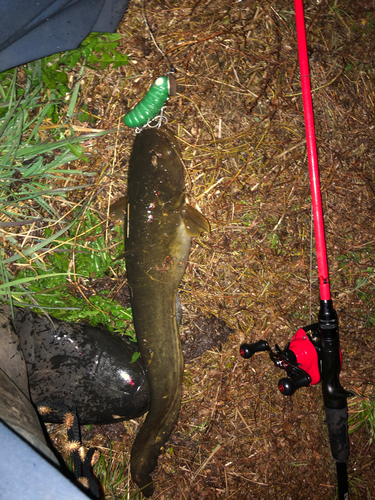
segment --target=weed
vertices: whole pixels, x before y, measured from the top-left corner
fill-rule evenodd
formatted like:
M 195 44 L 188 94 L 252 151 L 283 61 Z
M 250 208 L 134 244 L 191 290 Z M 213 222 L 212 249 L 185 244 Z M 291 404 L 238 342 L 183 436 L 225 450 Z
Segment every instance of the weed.
M 106 291 L 86 297 L 80 290 L 79 283 L 84 286 L 85 281 L 104 276 L 108 268 L 113 265 L 112 258 L 107 250 L 100 219 L 87 210 L 93 195 L 91 178 L 96 175 L 84 168 L 74 169 L 70 163 L 78 159 L 87 162 L 88 153 L 82 145 L 86 141 L 104 134 L 105 132 L 76 136 L 69 123 L 77 100 L 77 85 L 73 92 L 67 118 L 62 117 L 65 95 L 70 92 L 65 68 L 73 68 L 81 57 L 87 64 L 98 65 L 103 68 L 112 63 L 116 66 L 127 63 L 127 58 L 116 51 L 120 35 L 116 34 L 101 35 L 92 33 L 78 49 L 46 58 L 0 74 L 0 237 L 2 244 L 0 251 L 0 298 L 19 305 L 35 305 L 40 308 L 53 310 L 53 315 L 72 321 L 87 319 L 94 325 L 102 323 L 113 329 L 123 331 L 124 324 L 131 320 L 130 310 L 122 308 L 116 300 L 110 300 Z M 70 191 L 84 190 L 89 193 L 78 208 L 69 202 L 67 196 Z M 41 126 L 51 116 L 55 123 L 59 120 L 59 125 L 47 133 Z M 122 238 L 121 230 L 113 228 L 111 235 L 118 243 Z
M 360 407 L 349 419 L 349 433 L 353 433 L 365 424 L 366 424 L 370 434 L 370 438 L 369 443 L 372 444 L 375 439 L 375 397 L 373 396 L 368 398 L 361 401 Z
M 140 498 L 140 494 L 136 492 L 131 495 L 129 491 L 129 470 L 127 457 L 124 453 L 122 459 L 114 457 L 111 443 L 109 443 L 109 455 L 106 459 L 102 453 L 94 468 L 94 472 L 100 483 L 104 491 L 105 497 L 106 500 L 135 500 Z M 128 469 L 128 474 L 126 474 L 125 469 Z
M 82 67 L 87 66 L 97 69 L 104 69 L 112 63 L 114 68 L 128 64 L 128 59 L 126 55 L 122 55 L 116 50 L 122 35 L 115 33 L 90 33 L 77 49 L 72 50 L 57 54 L 52 55 L 41 60 L 41 77 L 44 84 L 47 89 L 54 94 L 57 99 L 56 103 L 49 111 L 48 115 L 53 123 L 57 123 L 60 117 L 60 110 L 66 96 L 71 93 L 66 70 L 77 70 L 77 64 L 81 63 Z M 80 121 L 96 121 L 93 117 L 87 113 L 87 107 L 83 106 L 79 115 Z M 78 77 L 77 84 L 79 84 L 81 73 Z
M 69 321 L 78 321 L 87 320 L 94 326 L 102 323 L 112 330 L 123 332 L 125 325 L 130 323 L 132 317 L 130 308 L 124 308 L 115 300 L 110 298 L 108 288 L 97 293 L 90 284 L 92 280 L 96 280 L 115 274 L 112 266 L 116 265 L 106 247 L 106 226 L 93 212 L 87 211 L 84 216 L 73 225 L 64 235 L 54 239 L 49 246 L 48 250 L 38 254 L 38 258 L 31 261 L 23 260 L 18 262 L 20 269 L 17 275 L 18 279 L 12 282 L 12 286 L 20 283 L 27 284 L 27 294 L 21 291 L 17 292 L 12 292 L 14 300 L 30 303 L 30 294 L 35 299 L 33 303 L 39 308 L 53 311 L 53 316 Z M 122 228 L 116 226 L 109 229 L 111 245 L 118 245 L 116 251 L 123 249 L 123 239 Z M 120 275 L 125 273 L 125 265 L 122 260 L 116 264 L 117 271 Z M 51 229 L 45 229 L 45 235 L 47 239 L 53 235 Z

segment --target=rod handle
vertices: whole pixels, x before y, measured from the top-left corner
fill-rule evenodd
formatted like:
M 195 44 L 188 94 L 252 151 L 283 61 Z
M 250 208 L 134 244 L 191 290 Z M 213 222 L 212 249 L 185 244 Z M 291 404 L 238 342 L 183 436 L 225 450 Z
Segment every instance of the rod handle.
M 325 411 L 331 449 L 332 455 L 336 462 L 344 463 L 347 462 L 349 455 L 348 423 L 348 417 L 347 404 L 345 407 L 340 409 L 331 409 L 324 406 Z

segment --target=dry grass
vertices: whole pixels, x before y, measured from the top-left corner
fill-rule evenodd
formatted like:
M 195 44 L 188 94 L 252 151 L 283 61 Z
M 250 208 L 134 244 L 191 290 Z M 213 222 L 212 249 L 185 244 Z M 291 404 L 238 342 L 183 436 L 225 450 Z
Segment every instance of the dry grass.
M 279 373 L 264 354 L 246 362 L 238 356 L 240 342 L 263 338 L 283 346 L 302 325 L 315 321 L 319 299 L 315 255 L 310 273 L 311 221 L 310 195 L 293 5 L 292 1 L 177 0 L 147 1 L 147 17 L 158 42 L 178 70 L 179 93 L 169 101 L 166 111 L 170 127 L 179 138 L 186 169 L 186 182 L 191 202 L 198 206 L 211 223 L 212 233 L 193 242 L 188 269 L 182 284 L 182 300 L 190 312 L 214 313 L 234 330 L 221 352 L 209 351 L 193 363 L 186 366 L 182 410 L 167 452 L 160 458 L 156 476 L 155 499 L 335 499 L 335 475 L 324 419 L 320 386 L 301 389 L 292 398 L 285 398 L 276 390 Z M 344 363 L 341 379 L 344 386 L 357 392 L 349 408 L 354 411 L 361 399 L 374 393 L 373 300 L 375 177 L 374 79 L 375 11 L 371 1 L 305 2 L 316 128 L 328 254 L 334 304 L 339 316 Z M 121 117 L 138 101 L 154 79 L 168 70 L 167 64 L 156 49 L 142 19 L 141 1 L 133 0 L 119 30 L 124 36 L 121 49 L 132 58 L 130 66 L 98 72 L 87 70 L 81 98 L 98 118 L 94 128 L 105 129 L 119 125 Z M 109 186 L 96 197 L 95 208 L 102 212 L 126 190 L 127 163 L 134 135 L 129 128 L 98 141 L 99 154 L 89 167 L 98 174 L 96 186 Z M 368 444 L 368 432 L 363 428 L 351 436 L 351 454 L 348 467 L 354 499 L 374 498 L 375 494 L 373 475 L 375 448 Z M 130 443 L 136 426 L 129 425 L 123 442 Z

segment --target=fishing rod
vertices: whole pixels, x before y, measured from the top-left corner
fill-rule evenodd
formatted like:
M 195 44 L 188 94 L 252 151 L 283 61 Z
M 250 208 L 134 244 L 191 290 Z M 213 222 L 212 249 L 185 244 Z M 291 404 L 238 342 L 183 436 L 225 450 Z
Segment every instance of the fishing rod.
M 339 342 L 338 318 L 331 299 L 323 217 L 315 134 L 305 27 L 303 0 L 295 0 L 295 14 L 305 123 L 313 214 L 318 270 L 318 277 L 320 293 L 320 307 L 317 323 L 301 328 L 282 351 L 277 344 L 272 351 L 267 341 L 261 340 L 253 344 L 241 344 L 240 353 L 242 357 L 249 358 L 257 352 L 268 351 L 271 359 L 277 367 L 285 370 L 288 376 L 279 380 L 279 389 L 285 396 L 291 396 L 298 388 L 322 383 L 323 400 L 332 456 L 336 463 L 339 500 L 349 500 L 347 465 L 349 454 L 347 397 L 353 395 L 342 387 L 339 378 L 342 360 Z
M 320 308 L 318 318 L 321 344 L 322 384 L 323 397 L 332 455 L 336 463 L 339 500 L 345 500 L 349 498 L 347 468 L 346 464 L 349 456 L 348 423 L 347 397 L 353 395 L 341 386 L 339 379 L 339 375 L 341 367 L 341 353 L 339 345 L 339 336 L 338 319 L 331 299 L 323 218 L 319 177 L 319 170 L 316 147 L 314 121 L 311 92 L 303 4 L 303 0 L 295 0 L 295 10 L 298 46 L 307 144 L 314 223 L 320 291 Z

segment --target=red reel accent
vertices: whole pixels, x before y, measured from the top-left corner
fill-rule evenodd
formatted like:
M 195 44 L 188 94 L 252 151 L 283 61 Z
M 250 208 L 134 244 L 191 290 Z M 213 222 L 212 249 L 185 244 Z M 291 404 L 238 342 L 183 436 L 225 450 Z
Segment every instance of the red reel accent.
M 308 373 L 311 378 L 311 382 L 310 385 L 314 385 L 320 382 L 320 378 L 318 355 L 315 347 L 304 330 L 300 328 L 293 337 L 290 343 L 289 349 L 294 352 L 297 359 L 297 362 L 301 369 Z

